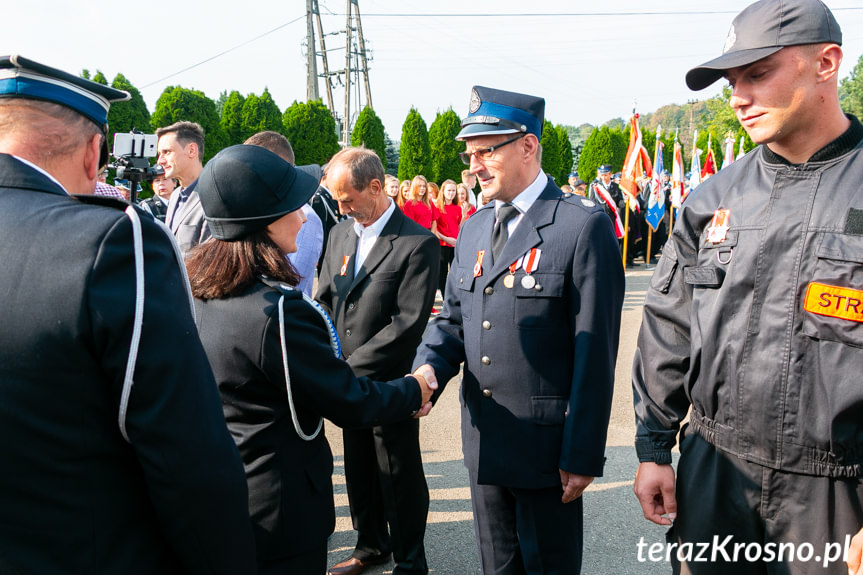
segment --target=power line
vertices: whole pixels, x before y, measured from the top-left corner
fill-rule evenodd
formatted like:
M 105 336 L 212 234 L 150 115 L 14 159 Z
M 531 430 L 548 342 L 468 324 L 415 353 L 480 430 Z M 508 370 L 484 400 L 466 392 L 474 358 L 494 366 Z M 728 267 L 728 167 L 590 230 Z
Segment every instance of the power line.
M 262 38 L 278 31 L 306 17 L 304 13 L 303 15 L 290 21 L 280 25 L 251 39 L 223 51 L 217 54 L 185 68 L 142 86 L 142 90 L 188 71 L 218 58 L 245 46 Z
M 688 11 L 671 11 L 636 11 L 614 12 L 569 12 L 547 13 L 414 13 L 366 13 L 365 17 L 423 17 L 468 18 L 511 18 L 534 17 L 589 17 L 593 16 L 602 17 L 626 16 L 681 15 L 705 15 L 738 14 L 741 10 L 725 10 L 703 11 L 692 10 Z M 830 9 L 834 12 L 863 10 L 863 7 L 849 7 L 845 8 L 836 8 Z M 331 13 L 336 16 L 344 16 L 344 13 Z

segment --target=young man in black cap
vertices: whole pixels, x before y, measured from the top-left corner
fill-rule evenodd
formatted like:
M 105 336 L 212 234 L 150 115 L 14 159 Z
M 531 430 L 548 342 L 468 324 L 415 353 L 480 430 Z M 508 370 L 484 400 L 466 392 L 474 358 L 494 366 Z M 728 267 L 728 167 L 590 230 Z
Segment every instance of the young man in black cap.
M 863 128 L 856 118 L 843 114 L 838 102 L 837 79 L 842 56 L 840 28 L 829 9 L 819 0 L 762 0 L 744 9 L 734 20 L 722 56 L 688 72 L 688 87 L 699 90 L 725 76 L 733 88 L 730 104 L 757 148 L 701 185 L 685 202 L 651 281 L 633 369 L 639 467 L 634 487 L 647 519 L 673 527 L 668 540 L 681 545 L 669 555 L 682 573 L 847 573 L 841 551 L 863 522 L 863 390 L 859 375 L 863 369 L 863 257 L 863 196 L 859 192 L 863 168 Z M 682 431 L 677 478 L 670 464 L 678 428 L 689 412 L 689 425 Z M 859 548 L 848 559 L 855 573 L 859 566 Z M 707 552 L 697 559 L 695 553 L 705 545 Z
M 92 196 L 99 168 L 107 163 L 106 133 L 109 102 L 129 99 L 129 94 L 16 56 L 0 57 L 0 255 L 0 431 L 4 439 L 0 444 L 0 573 L 94 573 L 106 574 L 253 573 L 256 566 L 243 468 L 224 421 L 215 382 L 195 328 L 188 289 L 170 238 L 144 211 L 120 201 Z
M 483 572 L 487 574 L 568 574 L 580 572 L 582 549 L 582 492 L 603 470 L 605 441 L 611 403 L 624 281 L 617 243 L 609 219 L 593 201 L 574 195 L 564 196 L 541 170 L 539 154 L 545 102 L 542 98 L 476 86 L 471 94 L 470 111 L 457 138 L 467 141 L 463 159 L 477 177 L 489 203 L 466 221 L 459 235 L 442 312 L 429 326 L 414 363 L 415 369 L 443 385 L 458 374 L 462 361 L 462 438 Z

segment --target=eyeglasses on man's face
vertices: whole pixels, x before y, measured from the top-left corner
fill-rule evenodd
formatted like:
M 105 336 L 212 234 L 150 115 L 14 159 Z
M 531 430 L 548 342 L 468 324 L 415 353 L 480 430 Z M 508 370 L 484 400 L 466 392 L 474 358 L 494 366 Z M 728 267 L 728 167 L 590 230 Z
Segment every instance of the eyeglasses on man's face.
M 484 148 L 479 148 L 469 152 L 465 151 L 458 154 L 465 165 L 470 165 L 471 157 L 474 156 L 480 161 L 485 161 L 497 150 L 502 147 L 518 140 L 526 135 L 522 133 L 512 138 L 504 141 L 498 144 Z

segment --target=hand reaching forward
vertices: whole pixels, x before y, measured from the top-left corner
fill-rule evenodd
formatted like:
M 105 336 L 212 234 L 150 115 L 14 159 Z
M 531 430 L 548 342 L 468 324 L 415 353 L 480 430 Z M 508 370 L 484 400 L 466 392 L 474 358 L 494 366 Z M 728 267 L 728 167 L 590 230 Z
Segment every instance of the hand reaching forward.
M 675 493 L 675 474 L 671 465 L 661 465 L 651 462 L 643 462 L 639 465 L 636 475 L 634 485 L 634 491 L 640 502 L 645 518 L 660 525 L 671 525 L 677 514 L 677 507 Z
M 418 412 L 413 417 L 420 418 L 426 416 L 431 411 L 432 405 L 430 400 L 434 391 L 438 389 L 438 384 L 434 370 L 430 365 L 426 364 L 421 366 L 412 374 L 420 384 L 423 394 L 422 405 Z
M 562 501 L 564 504 L 569 503 L 579 498 L 582 494 L 585 488 L 593 481 L 594 477 L 574 474 L 560 469 L 561 484 L 563 491 Z
M 862 527 L 852 539 L 850 547 L 848 551 L 847 564 L 849 571 L 849 575 L 863 575 L 863 529 Z

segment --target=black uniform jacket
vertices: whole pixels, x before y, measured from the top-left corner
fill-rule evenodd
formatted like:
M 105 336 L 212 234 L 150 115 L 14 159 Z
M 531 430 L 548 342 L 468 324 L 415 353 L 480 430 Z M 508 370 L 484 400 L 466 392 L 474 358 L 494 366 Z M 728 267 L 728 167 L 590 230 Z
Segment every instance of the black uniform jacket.
M 236 297 L 196 302 L 199 330 L 222 396 L 224 415 L 245 464 L 249 488 L 250 510 L 254 526 L 259 560 L 295 555 L 318 547 L 334 529 L 335 521 L 331 476 L 333 468 L 332 455 L 323 431 L 311 441 L 302 440 L 294 428 L 288 399 L 281 346 L 278 301 L 284 293 L 285 340 L 293 398 L 300 426 L 306 435 L 313 434 L 322 415 L 343 427 L 366 427 L 404 419 L 421 406 L 420 388 L 413 378 L 400 379 L 391 385 L 355 377 L 348 365 L 334 355 L 323 318 L 296 290 L 258 282 L 246 292 Z
M 358 237 L 355 232 L 353 218 L 342 222 L 333 229 L 319 277 L 319 284 L 316 298 L 331 314 L 337 327 L 346 360 L 357 375 L 388 379 L 398 377 L 410 371 L 414 356 L 433 306 L 438 274 L 440 247 L 436 236 L 395 209 L 358 273 L 354 274 Z M 347 257 L 347 266 L 342 266 Z
M 686 416 L 692 429 L 725 454 L 774 469 L 810 475 L 860 478 L 863 474 L 863 193 L 859 183 L 863 174 L 863 126 L 854 117 L 848 130 L 801 165 L 792 165 L 762 145 L 702 184 L 686 198 L 653 277 L 645 302 L 643 319 L 633 366 L 633 379 L 637 432 L 636 446 L 640 460 L 669 464 L 678 429 Z
M 184 281 L 167 233 L 142 211 L 145 290 L 143 328 L 126 421 L 130 445 L 119 432 L 118 414 L 131 338 L 135 304 L 135 276 L 131 222 L 121 209 L 82 203 L 39 172 L 9 156 L 0 155 L 0 409 L 0 572 L 52 574 L 254 573 L 255 566 L 252 534 L 248 519 L 246 486 L 240 459 L 225 426 L 212 374 L 196 332 Z M 96 197 L 103 204 L 123 207 L 129 204 Z
M 491 203 L 469 218 L 459 234 L 442 312 L 431 324 L 415 359 L 415 367 L 427 363 L 434 367 L 441 389 L 458 371 L 460 362 L 465 362 L 462 384 L 462 433 L 465 464 L 476 473 L 479 483 L 531 489 L 560 485 L 559 469 L 583 475 L 601 476 L 604 464 L 604 449 L 611 403 L 625 280 L 617 243 L 609 218 L 590 200 L 577 196 L 565 197 L 551 181 L 519 222 L 496 262 L 489 264 L 492 230 L 496 216 Z M 503 284 L 511 264 L 534 248 L 541 250 L 538 266 L 526 282 L 524 265 L 515 272 L 511 289 Z

